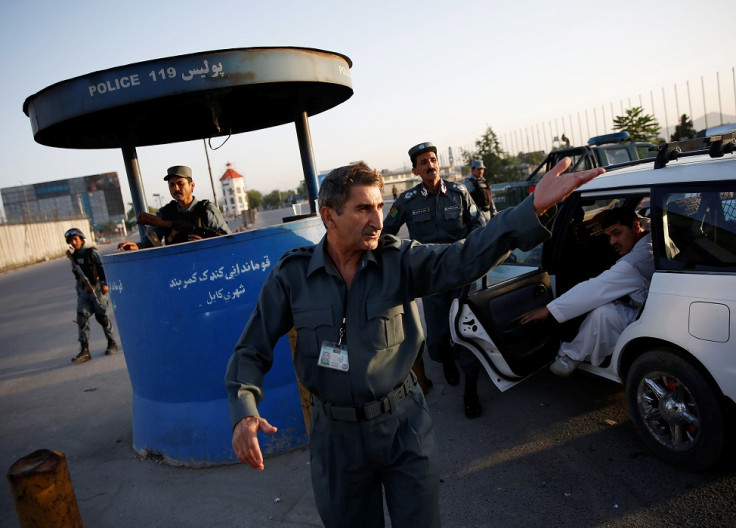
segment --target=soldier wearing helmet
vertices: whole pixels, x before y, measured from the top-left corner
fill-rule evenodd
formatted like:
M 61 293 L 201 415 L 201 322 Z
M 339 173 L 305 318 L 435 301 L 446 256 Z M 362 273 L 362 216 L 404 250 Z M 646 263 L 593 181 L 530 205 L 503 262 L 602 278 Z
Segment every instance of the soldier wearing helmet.
M 107 340 L 106 355 L 114 354 L 117 350 L 117 346 L 114 336 L 111 322 L 106 313 L 109 303 L 109 289 L 100 257 L 96 248 L 86 245 L 86 239 L 84 234 L 79 228 L 72 228 L 65 232 L 65 241 L 75 250 L 69 253 L 69 257 L 76 266 L 73 266 L 73 273 L 76 280 L 78 337 L 81 347 L 80 353 L 71 360 L 75 363 L 82 363 L 90 360 L 89 343 L 90 330 L 88 321 L 92 314 L 102 327 Z

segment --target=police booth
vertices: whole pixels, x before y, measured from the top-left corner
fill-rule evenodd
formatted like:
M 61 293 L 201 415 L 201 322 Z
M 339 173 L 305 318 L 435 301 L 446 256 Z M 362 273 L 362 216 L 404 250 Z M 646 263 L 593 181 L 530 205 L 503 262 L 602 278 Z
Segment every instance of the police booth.
M 229 49 L 164 58 L 100 71 L 56 83 L 27 98 L 24 104 L 36 142 L 49 146 L 80 149 L 121 148 L 136 214 L 147 210 L 136 147 L 226 136 L 294 122 L 311 211 L 294 221 L 256 230 L 180 244 L 107 255 L 103 258 L 112 302 L 132 388 L 133 447 L 140 455 L 154 455 L 171 464 L 198 467 L 237 461 L 231 446 L 232 433 L 224 381 L 225 366 L 256 302 L 264 280 L 281 255 L 295 247 L 317 243 L 325 232 L 316 212 L 317 178 L 307 117 L 330 109 L 351 97 L 350 59 L 344 55 L 315 49 L 286 47 Z M 288 339 L 282 338 L 275 349 L 273 367 L 264 380 L 265 398 L 258 410 L 280 429 L 276 434 L 259 436 L 264 455 L 274 455 L 307 443 L 305 422 Z

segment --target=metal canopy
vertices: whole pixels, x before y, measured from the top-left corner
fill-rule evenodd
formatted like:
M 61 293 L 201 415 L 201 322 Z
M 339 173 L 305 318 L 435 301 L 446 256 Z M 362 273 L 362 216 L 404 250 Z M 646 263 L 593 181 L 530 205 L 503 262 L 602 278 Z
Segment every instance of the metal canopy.
M 48 146 L 85 149 L 121 148 L 136 214 L 147 210 L 136 147 L 224 136 L 294 122 L 296 130 L 311 213 L 315 215 L 318 186 L 307 116 L 333 108 L 353 95 L 350 73 L 352 63 L 348 57 L 332 52 L 308 48 L 282 47 L 259 47 L 203 52 L 148 61 L 92 73 L 54 84 L 27 98 L 22 109 L 30 119 L 35 141 Z M 143 226 L 138 226 L 141 238 L 145 236 Z
M 85 149 L 134 147 L 201 139 L 256 130 L 297 121 L 295 114 L 315 115 L 342 103 L 353 94 L 350 75 L 351 61 L 344 55 L 315 49 L 285 47 L 233 49 L 198 53 L 153 60 L 96 72 L 54 84 L 27 98 L 23 106 L 24 113 L 30 118 L 35 141 L 48 146 Z

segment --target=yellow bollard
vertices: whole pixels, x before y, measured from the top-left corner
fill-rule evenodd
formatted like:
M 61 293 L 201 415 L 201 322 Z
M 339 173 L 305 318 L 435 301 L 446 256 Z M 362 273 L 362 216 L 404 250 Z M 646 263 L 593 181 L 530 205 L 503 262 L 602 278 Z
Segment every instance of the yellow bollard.
M 14 500 L 21 528 L 81 528 L 83 523 L 79 512 L 64 453 L 42 448 L 16 461 L 10 468 L 7 474 Z

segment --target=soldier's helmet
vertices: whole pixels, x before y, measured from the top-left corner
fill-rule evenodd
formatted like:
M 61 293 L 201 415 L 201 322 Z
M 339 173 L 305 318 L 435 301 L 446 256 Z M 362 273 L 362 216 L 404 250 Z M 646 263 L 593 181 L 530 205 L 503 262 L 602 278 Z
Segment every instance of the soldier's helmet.
M 65 239 L 67 243 L 71 243 L 71 238 L 75 236 L 79 236 L 82 240 L 86 239 L 84 234 L 80 229 L 76 228 L 71 228 L 65 232 Z

